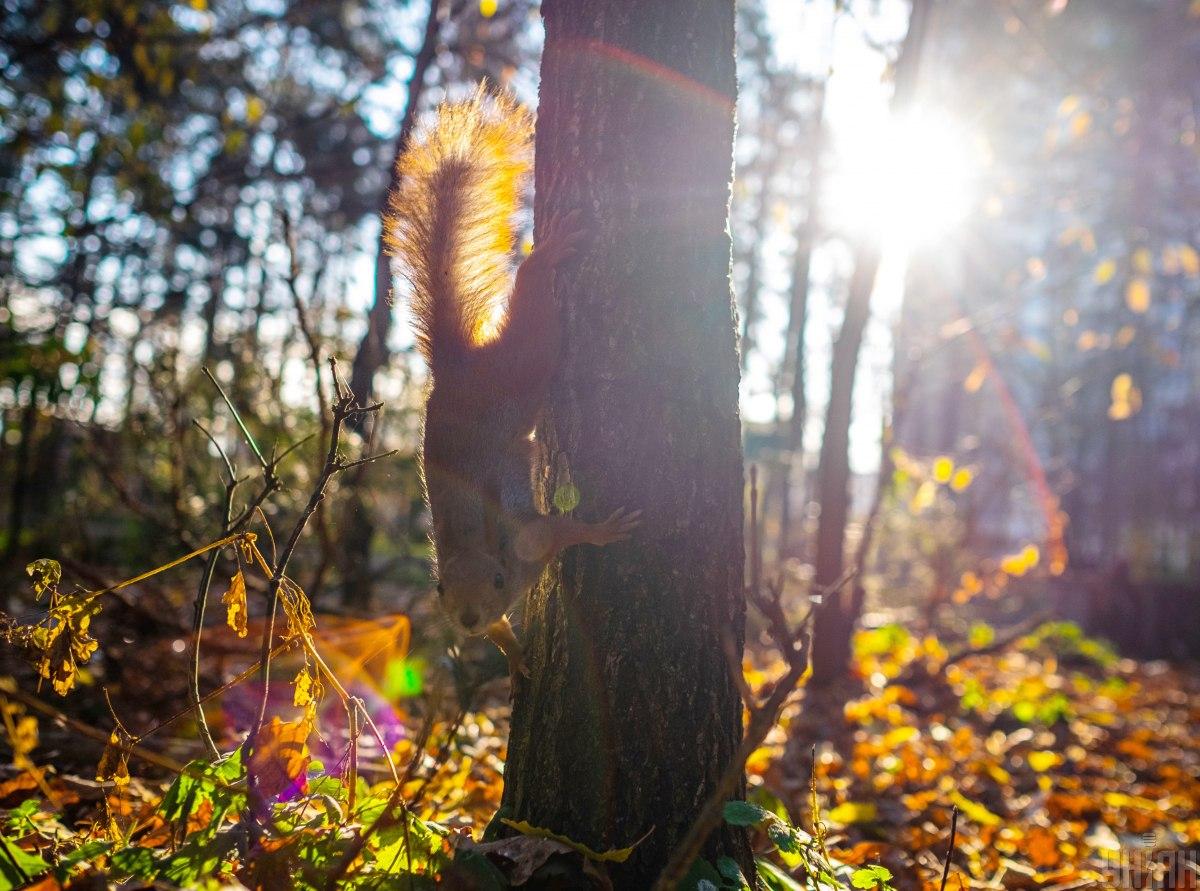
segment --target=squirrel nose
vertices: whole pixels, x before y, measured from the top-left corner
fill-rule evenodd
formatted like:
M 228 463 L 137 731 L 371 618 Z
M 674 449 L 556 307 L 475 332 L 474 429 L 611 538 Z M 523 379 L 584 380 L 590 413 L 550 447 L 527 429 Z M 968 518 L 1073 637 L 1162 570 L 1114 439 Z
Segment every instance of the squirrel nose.
M 464 627 L 469 630 L 473 630 L 479 619 L 478 613 L 471 609 L 466 609 L 460 615 L 460 619 Z

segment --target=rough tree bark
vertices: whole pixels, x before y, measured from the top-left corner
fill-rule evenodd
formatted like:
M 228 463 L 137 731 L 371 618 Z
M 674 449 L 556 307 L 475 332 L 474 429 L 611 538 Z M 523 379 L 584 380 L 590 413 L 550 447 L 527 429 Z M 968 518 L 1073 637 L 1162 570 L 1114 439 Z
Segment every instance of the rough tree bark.
M 744 630 L 742 469 L 738 409 L 738 363 L 729 279 L 731 247 L 727 224 L 734 112 L 734 5 L 726 0 L 665 0 L 654 5 L 610 0 L 547 0 L 543 6 L 546 30 L 536 141 L 536 215 L 539 225 L 554 213 L 581 207 L 590 235 L 580 257 L 561 271 L 555 286 L 566 335 L 562 367 L 539 431 L 539 492 L 548 507 L 579 499 L 579 515 L 593 520 L 621 506 L 645 511 L 632 541 L 602 549 L 571 548 L 528 600 L 525 653 L 533 675 L 516 689 L 503 801 L 505 812 L 599 849 L 641 842 L 628 862 L 612 865 L 617 888 L 648 888 L 701 807 L 741 738 L 741 703 L 723 652 L 727 640 L 741 653 Z M 750 870 L 750 852 L 744 834 L 724 828 L 709 841 L 705 856 L 731 855 Z
M 844 318 L 832 354 L 830 393 L 817 472 L 816 490 L 820 507 L 813 589 L 820 591 L 836 584 L 845 571 L 845 530 L 850 504 L 849 430 L 852 417 L 852 399 L 860 352 L 882 250 L 878 237 L 864 236 L 855 247 L 855 267 L 850 281 Z M 851 640 L 861 603 L 855 608 L 856 598 L 839 589 L 830 596 L 830 602 L 818 612 L 814 623 L 812 687 L 819 688 L 845 675 L 851 655 Z M 889 110 L 893 117 L 902 117 L 913 101 L 932 0 L 913 0 L 908 31 L 896 62 L 894 89 Z

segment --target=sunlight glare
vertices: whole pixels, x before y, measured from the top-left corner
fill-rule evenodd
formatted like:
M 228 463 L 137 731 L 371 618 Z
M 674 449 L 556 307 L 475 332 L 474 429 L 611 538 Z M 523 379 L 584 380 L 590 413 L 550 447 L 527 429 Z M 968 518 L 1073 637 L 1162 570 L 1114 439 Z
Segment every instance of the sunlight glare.
M 946 118 L 919 114 L 885 126 L 882 134 L 861 132 L 849 134 L 848 144 L 859 148 L 846 151 L 836 163 L 840 171 L 831 194 L 835 215 L 848 221 L 853 230 L 878 236 L 886 243 L 909 250 L 943 238 L 964 221 L 972 205 L 976 167 L 969 139 Z

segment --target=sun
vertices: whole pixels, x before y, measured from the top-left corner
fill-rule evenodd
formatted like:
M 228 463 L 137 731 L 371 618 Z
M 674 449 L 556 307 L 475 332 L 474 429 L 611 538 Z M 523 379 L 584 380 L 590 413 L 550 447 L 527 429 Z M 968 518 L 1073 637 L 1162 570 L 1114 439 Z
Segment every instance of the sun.
M 885 245 L 911 251 L 949 237 L 965 221 L 973 205 L 978 167 L 969 136 L 948 117 L 926 113 L 916 113 L 875 128 L 864 127 L 842 135 L 838 144 L 845 147 L 833 161 L 836 174 L 831 191 L 832 212 L 850 231 L 880 238 Z

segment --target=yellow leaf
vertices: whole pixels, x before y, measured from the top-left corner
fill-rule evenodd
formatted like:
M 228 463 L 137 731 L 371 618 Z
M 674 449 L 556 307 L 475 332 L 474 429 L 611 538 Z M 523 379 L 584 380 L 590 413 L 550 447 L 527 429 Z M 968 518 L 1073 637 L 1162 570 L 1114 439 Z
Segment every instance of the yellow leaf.
M 301 670 L 294 680 L 294 690 L 293 705 L 297 707 L 303 707 L 309 704 L 313 698 L 312 693 L 313 679 L 310 673 L 307 664 Z
M 985 364 L 981 363 L 973 368 L 963 383 L 964 390 L 969 393 L 973 393 L 980 390 L 987 377 L 987 368 Z
M 932 506 L 936 499 L 936 485 L 931 481 L 925 480 L 918 488 L 910 502 L 910 510 L 914 513 L 920 514 L 929 507 Z
M 593 861 L 624 863 L 636 847 L 646 836 L 627 847 L 600 852 L 547 829 L 536 827 L 525 821 L 515 821 L 505 818 L 500 818 L 503 823 L 523 835 L 554 840 L 571 848 Z
M 1111 403 L 1108 410 L 1108 416 L 1114 420 L 1125 420 L 1140 411 L 1142 400 L 1140 390 L 1133 382 L 1132 377 L 1127 373 L 1121 373 L 1114 378 L 1111 385 Z
M 951 488 L 956 492 L 960 492 L 968 488 L 973 480 L 973 474 L 968 468 L 959 468 L 955 472 L 950 481 Z
M 35 599 L 40 599 L 47 592 L 51 593 L 52 601 L 61 580 L 61 566 L 57 560 L 42 558 L 29 563 L 26 567 L 26 572 L 31 578 L 34 591 Z
M 1114 340 L 1115 344 L 1119 347 L 1124 347 L 1132 343 L 1136 336 L 1136 328 L 1131 325 L 1125 325 L 1119 329 Z
M 1105 260 L 1098 264 L 1093 273 L 1093 278 L 1096 283 L 1102 285 L 1107 283 L 1113 279 L 1117 270 L 1117 266 L 1116 261 L 1110 258 Z
M 947 457 L 943 456 L 936 459 L 933 464 L 933 477 L 936 482 L 943 484 L 949 482 L 953 473 L 954 469 L 953 461 Z
M 305 720 L 311 724 L 315 723 L 318 704 L 323 693 L 323 686 L 318 676 L 314 674 L 306 663 L 294 680 L 294 690 L 293 703 L 296 707 L 305 708 Z
M 496 13 L 498 6 L 498 0 L 480 0 L 479 5 L 480 14 L 485 18 L 491 18 Z
M 916 728 L 910 725 L 895 728 L 887 733 L 886 733 L 881 741 L 881 745 L 888 749 L 894 748 L 918 736 L 918 732 Z
M 971 801 L 956 790 L 950 794 L 952 802 L 957 805 L 960 811 L 965 817 L 982 826 L 997 826 L 1001 824 L 1001 818 L 982 805 Z
M 7 712 L 5 721 L 9 744 L 13 751 L 12 764 L 20 770 L 36 769 L 30 756 L 37 746 L 39 739 L 39 731 L 37 719 L 33 715 L 21 714 L 24 707 L 11 702 L 5 707 Z
M 1150 306 L 1151 296 L 1149 284 L 1144 278 L 1136 277 L 1129 281 L 1126 291 L 1126 302 L 1128 307 L 1132 312 L 1140 314 L 1147 312 Z
M 1140 274 L 1147 275 L 1153 271 L 1153 258 L 1151 253 L 1146 247 L 1140 247 L 1133 252 L 1131 263 L 1134 270 Z
M 877 817 L 877 806 L 872 802 L 845 802 L 830 810 L 827 815 L 829 821 L 846 825 L 851 824 L 873 822 Z
M 265 111 L 265 104 L 263 100 L 256 96 L 251 96 L 246 101 L 246 118 L 247 122 L 252 124 L 261 119 Z
M 248 616 L 247 595 L 244 577 L 240 568 L 232 578 L 230 588 L 221 599 L 227 608 L 227 623 L 230 628 L 236 631 L 239 637 L 245 637 L 247 633 L 247 622 Z
M 1000 560 L 1000 569 L 1009 576 L 1019 577 L 1025 575 L 1028 569 L 1022 554 L 1015 554 L 1006 556 Z
M 1062 761 L 1061 756 L 1052 751 L 1045 750 L 1031 752 L 1027 757 L 1028 763 L 1033 770 L 1040 773 L 1044 772 L 1057 765 Z
M 1086 111 L 1079 111 L 1070 118 L 1070 127 L 1071 135 L 1075 138 L 1081 138 L 1087 134 L 1090 130 L 1092 125 L 1092 117 L 1090 113 Z

